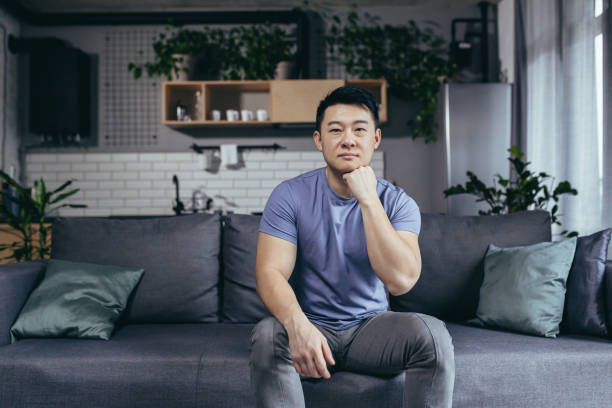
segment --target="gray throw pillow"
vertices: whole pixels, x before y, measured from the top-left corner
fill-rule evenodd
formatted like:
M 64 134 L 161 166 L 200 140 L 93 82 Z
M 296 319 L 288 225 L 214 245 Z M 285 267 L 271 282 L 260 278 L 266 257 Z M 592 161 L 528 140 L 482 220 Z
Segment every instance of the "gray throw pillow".
M 11 328 L 11 342 L 28 337 L 64 337 L 107 340 L 111 337 L 116 321 L 125 309 L 129 296 L 140 280 L 143 274 L 143 269 L 124 268 L 116 266 L 69 262 L 52 259 L 48 262 L 44 277 L 28 298 L 17 319 Z
M 219 215 L 201 214 L 190 215 L 128 219 L 91 218 L 58 218 L 53 222 L 51 258 L 69 261 L 120 265 L 147 270 L 135 291 L 124 317 L 127 323 L 197 323 L 218 321 L 219 303 L 218 291 L 219 279 L 219 258 L 221 234 L 221 224 Z
M 605 287 L 605 272 L 608 247 L 612 233 L 612 229 L 608 228 L 590 235 L 578 238 L 575 254 L 568 278 L 564 317 L 560 330 L 572 333 L 600 336 L 606 336 L 609 332 L 606 322 Z
M 562 320 L 566 289 L 566 282 L 575 252 L 577 239 L 573 237 L 559 242 L 544 242 L 528 246 L 501 248 L 490 245 L 484 260 L 484 279 L 480 291 L 480 297 L 476 317 L 472 322 L 477 324 L 512 330 L 520 332 L 554 338 L 559 332 L 559 324 Z

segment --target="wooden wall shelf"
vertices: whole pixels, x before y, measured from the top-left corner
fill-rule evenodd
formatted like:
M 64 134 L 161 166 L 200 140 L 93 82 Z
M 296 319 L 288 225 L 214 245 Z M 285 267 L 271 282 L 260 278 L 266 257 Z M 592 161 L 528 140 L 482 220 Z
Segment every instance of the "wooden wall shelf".
M 162 124 L 174 128 L 211 127 L 253 127 L 272 126 L 277 124 L 314 123 L 318 104 L 331 90 L 344 85 L 362 86 L 373 94 L 379 105 L 379 117 L 381 125 L 387 122 L 387 110 L 386 81 L 382 79 L 352 80 L 319 79 L 303 80 L 214 81 L 180 81 L 164 82 L 162 90 Z M 225 112 L 228 108 L 239 111 L 243 109 L 251 110 L 255 116 L 254 120 L 244 121 L 227 121 Z M 180 121 L 176 120 L 176 106 L 179 102 L 187 107 L 187 112 L 191 118 L 200 116 L 203 120 Z M 202 113 L 195 112 L 195 95 L 198 90 L 202 94 Z M 256 121 L 256 109 L 265 109 L 268 113 L 268 121 Z M 216 121 L 212 119 L 212 110 L 221 110 L 222 120 Z

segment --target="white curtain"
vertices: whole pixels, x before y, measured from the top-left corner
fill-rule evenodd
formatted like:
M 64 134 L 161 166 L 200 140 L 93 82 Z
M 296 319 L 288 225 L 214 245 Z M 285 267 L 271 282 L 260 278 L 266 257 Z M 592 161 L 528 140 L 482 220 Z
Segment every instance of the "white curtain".
M 544 171 L 555 177 L 555 185 L 560 181 L 567 180 L 579 191 L 577 196 L 564 195 L 559 204 L 563 229 L 576 230 L 583 236 L 612 226 L 611 212 L 608 207 L 612 205 L 612 189 L 608 187 L 612 179 L 611 168 L 604 153 L 612 143 L 602 139 L 602 130 L 598 130 L 598 115 L 595 46 L 595 37 L 601 30 L 601 25 L 594 24 L 594 0 L 525 0 L 522 4 L 524 14 L 526 59 L 526 155 L 533 171 Z M 556 226 L 553 230 L 556 239 L 562 230 Z M 610 75 L 608 71 L 604 70 L 604 75 Z M 600 85 L 600 94 L 604 91 Z

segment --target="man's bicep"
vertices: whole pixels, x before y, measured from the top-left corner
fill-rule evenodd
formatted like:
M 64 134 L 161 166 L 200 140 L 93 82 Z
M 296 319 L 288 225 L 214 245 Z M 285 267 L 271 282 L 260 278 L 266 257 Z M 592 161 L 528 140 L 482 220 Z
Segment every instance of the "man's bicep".
M 259 232 L 257 247 L 256 272 L 258 279 L 270 273 L 280 273 L 284 278 L 288 280 L 292 273 L 296 262 L 297 246 L 293 243 L 283 239 L 265 233 Z

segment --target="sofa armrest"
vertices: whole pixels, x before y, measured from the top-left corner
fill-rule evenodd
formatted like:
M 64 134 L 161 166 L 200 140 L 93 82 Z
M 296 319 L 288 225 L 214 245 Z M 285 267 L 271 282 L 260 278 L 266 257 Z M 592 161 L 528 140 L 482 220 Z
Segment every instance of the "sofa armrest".
M 0 265 L 0 346 L 10 344 L 10 328 L 27 299 L 30 293 L 41 278 L 46 267 L 45 261 L 31 261 L 27 262 L 15 263 Z
M 606 265 L 604 279 L 604 286 L 605 290 L 604 297 L 605 295 L 606 315 L 606 322 L 608 329 L 608 333 L 612 338 L 612 259 L 606 260 Z

